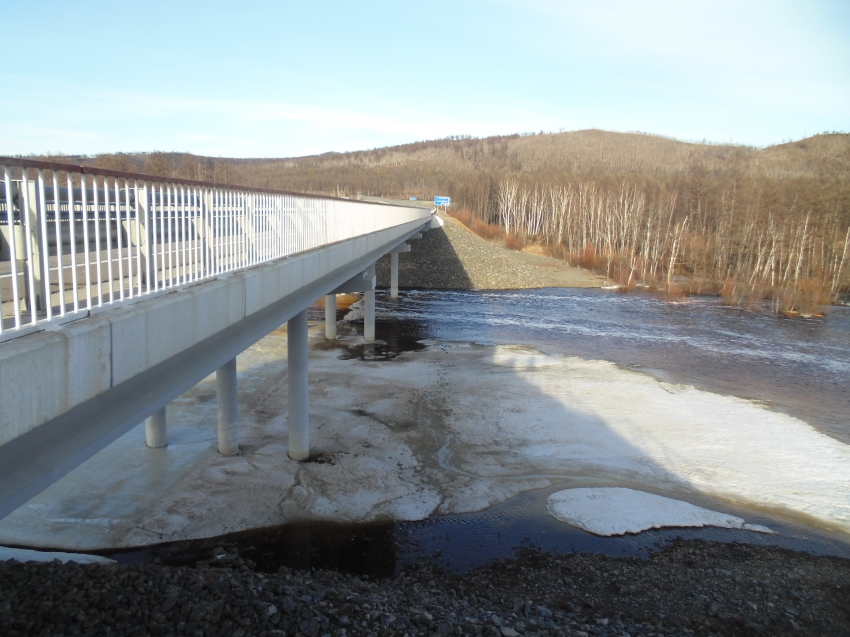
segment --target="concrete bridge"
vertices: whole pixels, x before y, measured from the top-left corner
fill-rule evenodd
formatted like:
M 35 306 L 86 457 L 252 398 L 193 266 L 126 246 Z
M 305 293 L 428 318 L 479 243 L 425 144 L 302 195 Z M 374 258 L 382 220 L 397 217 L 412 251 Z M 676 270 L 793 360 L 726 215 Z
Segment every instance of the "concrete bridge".
M 307 349 L 307 307 L 325 295 L 327 338 L 335 338 L 335 294 L 361 291 L 364 296 L 364 339 L 375 339 L 375 261 L 391 254 L 391 295 L 398 296 L 398 257 L 423 231 L 443 225 L 433 209 L 223 185 L 0 157 L 0 232 L 0 307 L 0 519 L 144 420 L 148 447 L 167 445 L 165 406 L 211 373 L 216 372 L 219 453 L 230 455 L 239 453 L 236 356 L 285 322 L 288 326 L 289 456 L 298 461 L 309 456 Z

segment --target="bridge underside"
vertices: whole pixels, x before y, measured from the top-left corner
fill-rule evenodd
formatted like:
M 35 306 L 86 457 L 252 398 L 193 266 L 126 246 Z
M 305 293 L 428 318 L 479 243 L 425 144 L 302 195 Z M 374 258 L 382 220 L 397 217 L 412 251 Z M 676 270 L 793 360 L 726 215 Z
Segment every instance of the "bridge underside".
M 267 334 L 373 265 L 376 260 L 431 224 L 427 218 L 268 263 L 130 305 L 115 307 L 55 330 L 32 334 L 6 343 L 0 353 L 0 491 L 0 519 L 18 507 L 231 360 Z

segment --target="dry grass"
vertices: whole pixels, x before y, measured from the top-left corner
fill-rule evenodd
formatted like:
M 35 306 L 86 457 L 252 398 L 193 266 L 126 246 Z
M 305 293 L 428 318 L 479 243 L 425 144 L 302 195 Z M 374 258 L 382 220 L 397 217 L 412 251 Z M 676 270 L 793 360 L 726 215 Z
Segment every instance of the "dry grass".
M 517 235 L 513 234 L 508 234 L 505 239 L 505 247 L 512 250 L 518 251 L 522 251 L 525 247 L 525 242 L 522 238 Z
M 460 208 L 449 213 L 449 215 L 460 222 L 475 234 L 487 240 L 500 240 L 506 237 L 503 227 L 497 224 L 491 224 L 476 216 L 467 208 Z

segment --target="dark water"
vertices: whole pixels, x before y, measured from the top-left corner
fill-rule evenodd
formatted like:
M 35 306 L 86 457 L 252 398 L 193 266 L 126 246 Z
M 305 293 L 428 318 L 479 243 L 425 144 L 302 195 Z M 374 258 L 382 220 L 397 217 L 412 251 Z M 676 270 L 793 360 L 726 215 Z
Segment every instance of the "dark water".
M 387 361 L 402 352 L 419 350 L 428 339 L 528 345 L 549 352 L 611 361 L 671 381 L 760 401 L 805 420 L 828 435 L 850 445 L 850 397 L 846 386 L 850 373 L 850 307 L 836 307 L 823 319 L 791 319 L 719 305 L 714 298 L 699 298 L 672 304 L 647 295 L 627 295 L 601 290 L 550 289 L 529 291 L 487 292 L 409 291 L 396 301 L 379 294 L 376 331 L 380 344 L 348 348 L 334 343 L 342 358 Z M 598 537 L 555 520 L 546 511 L 547 496 L 563 487 L 557 486 L 526 493 L 482 512 L 435 517 L 418 522 L 388 522 L 356 525 L 340 523 L 301 523 L 113 555 L 125 563 L 157 558 L 168 563 L 189 564 L 210 559 L 213 547 L 236 548 L 262 571 L 275 572 L 279 566 L 332 568 L 372 576 L 388 576 L 421 559 L 429 559 L 452 571 L 461 572 L 495 559 L 511 556 L 518 546 L 563 552 L 575 551 L 639 557 L 677 537 L 778 546 L 822 554 L 850 557 L 847 538 L 719 503 L 697 502 L 772 528 L 777 535 L 730 529 L 666 529 L 610 538 Z

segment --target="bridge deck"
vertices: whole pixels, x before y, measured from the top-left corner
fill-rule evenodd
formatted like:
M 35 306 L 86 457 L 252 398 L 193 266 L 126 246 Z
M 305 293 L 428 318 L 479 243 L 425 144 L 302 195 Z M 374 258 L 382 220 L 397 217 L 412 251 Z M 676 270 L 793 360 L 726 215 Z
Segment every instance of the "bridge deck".
M 3 328 L 0 355 L 0 518 L 126 432 L 318 299 L 372 266 L 376 260 L 432 224 L 432 210 L 336 200 L 284 193 L 280 196 L 311 203 L 279 208 L 281 219 L 292 212 L 306 230 L 307 237 L 277 235 L 277 248 L 267 253 L 255 248 L 261 241 L 255 233 L 250 243 L 251 214 L 262 198 L 273 194 L 196 184 L 197 202 L 214 195 L 227 203 L 228 224 L 234 233 L 200 245 L 204 233 L 194 242 L 185 234 L 178 244 L 188 266 L 171 275 L 176 257 L 162 234 L 146 233 L 147 241 L 107 251 L 116 274 L 124 261 L 126 275 L 98 287 L 91 277 L 102 251 L 84 250 L 84 276 L 77 265 L 64 266 L 70 255 L 56 254 L 53 266 L 61 264 L 67 281 L 75 271 L 78 285 L 68 292 L 78 311 L 61 306 L 59 290 L 52 294 L 50 268 L 42 270 L 40 287 L 34 284 L 37 246 L 48 248 L 45 237 L 25 239 L 28 262 L 20 273 L 14 258 L 9 265 L 10 278 L 20 284 L 11 299 L 3 295 L 4 306 L 13 306 L 12 328 Z M 34 214 L 30 229 L 45 224 L 45 166 L 24 162 L 19 200 L 7 198 L 6 215 L 9 227 L 14 227 L 15 215 Z M 78 171 L 77 179 L 105 188 L 107 178 L 134 188 L 135 202 L 144 202 L 145 195 L 183 187 L 176 183 L 152 183 L 149 176 L 101 175 L 103 182 Z M 26 303 L 40 295 L 51 299 L 35 322 L 27 325 Z M 164 212 L 141 206 L 134 210 L 139 223 L 164 224 Z M 202 221 L 215 208 L 199 206 L 194 212 Z M 5 193 L 12 192 L 8 159 L 5 171 Z M 27 170 L 39 171 L 27 186 Z M 221 249 L 228 240 L 241 249 Z M 108 298 L 110 286 L 122 293 Z M 314 223 L 316 214 L 324 224 Z

